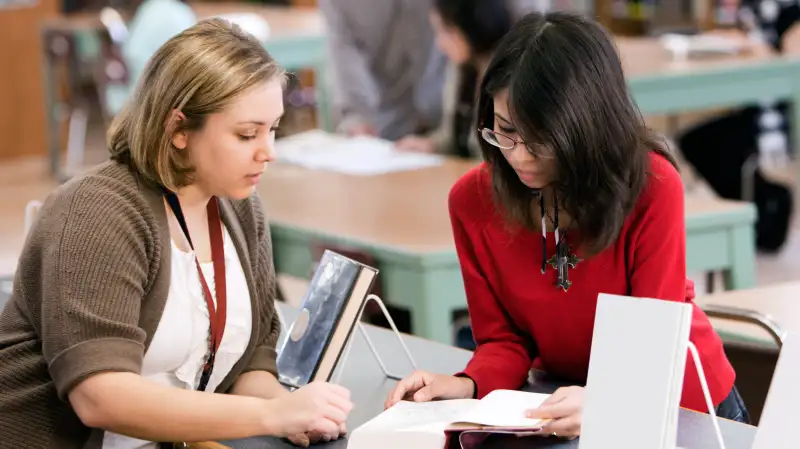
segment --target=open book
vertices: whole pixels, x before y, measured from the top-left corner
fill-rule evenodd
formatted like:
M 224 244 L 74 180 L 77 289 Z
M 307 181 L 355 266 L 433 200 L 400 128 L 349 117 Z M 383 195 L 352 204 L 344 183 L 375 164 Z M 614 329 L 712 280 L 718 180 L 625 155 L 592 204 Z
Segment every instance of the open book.
M 500 433 L 531 434 L 539 431 L 546 420 L 525 418 L 525 411 L 540 406 L 550 395 L 508 390 L 495 390 L 480 400 L 472 399 L 465 399 L 419 402 L 401 401 L 362 426 L 354 430 L 348 438 L 348 449 L 370 449 L 374 448 L 391 449 L 443 449 L 456 441 L 455 447 L 460 447 L 457 443 L 459 434 L 471 431 L 480 431 L 486 433 Z

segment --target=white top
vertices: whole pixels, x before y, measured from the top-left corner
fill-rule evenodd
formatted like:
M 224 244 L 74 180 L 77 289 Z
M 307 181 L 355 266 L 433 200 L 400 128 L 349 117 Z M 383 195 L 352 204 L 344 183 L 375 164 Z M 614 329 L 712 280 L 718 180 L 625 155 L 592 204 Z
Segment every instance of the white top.
M 172 241 L 171 279 L 169 293 L 161 320 L 143 360 L 141 376 L 159 384 L 186 389 L 196 389 L 207 357 L 209 333 L 209 313 L 193 255 L 179 250 Z M 217 353 L 214 367 L 206 391 L 213 392 L 243 354 L 248 344 L 252 328 L 252 313 L 249 290 L 236 249 L 226 228 L 224 238 L 227 291 L 227 314 L 224 335 Z M 156 444 L 112 433 L 106 431 L 102 449 L 156 449 Z M 216 304 L 213 263 L 200 264 Z

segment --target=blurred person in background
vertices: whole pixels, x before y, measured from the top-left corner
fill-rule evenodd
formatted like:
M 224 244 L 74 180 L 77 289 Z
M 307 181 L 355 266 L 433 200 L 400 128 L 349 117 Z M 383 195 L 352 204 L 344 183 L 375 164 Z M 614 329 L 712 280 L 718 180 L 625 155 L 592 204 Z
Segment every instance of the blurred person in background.
M 440 126 L 426 135 L 409 135 L 396 142 L 399 149 L 432 153 L 450 154 L 466 158 L 480 158 L 480 148 L 474 132 L 474 106 L 477 95 L 477 87 L 495 46 L 510 29 L 518 17 L 535 9 L 535 0 L 435 0 L 430 13 L 430 20 L 436 34 L 436 43 L 449 60 L 443 93 L 443 114 Z
M 122 49 L 130 79 L 133 85 L 138 80 L 147 62 L 164 43 L 174 36 L 197 23 L 197 18 L 193 10 L 182 0 L 144 0 L 138 6 L 132 19 L 128 25 L 128 37 L 122 45 Z
M 334 104 L 339 119 L 338 130 L 351 135 L 371 135 L 393 140 L 438 126 L 441 116 L 441 95 L 447 58 L 436 48 L 433 31 L 428 18 L 432 0 L 319 0 L 319 7 L 327 21 L 329 58 L 332 69 Z

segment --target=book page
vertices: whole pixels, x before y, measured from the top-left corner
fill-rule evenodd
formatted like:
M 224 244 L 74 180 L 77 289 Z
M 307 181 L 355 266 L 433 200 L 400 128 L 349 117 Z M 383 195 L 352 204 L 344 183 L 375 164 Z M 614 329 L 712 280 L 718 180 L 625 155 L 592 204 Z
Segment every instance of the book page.
M 507 390 L 495 390 L 483 398 L 478 405 L 470 409 L 468 413 L 462 415 L 461 422 L 472 423 L 481 425 L 514 428 L 538 428 L 543 424 L 542 420 L 526 418 L 524 413 L 541 405 L 550 395 L 544 394 Z
M 448 400 L 425 402 L 419 402 L 403 401 L 399 402 L 363 426 L 372 430 L 379 429 L 398 431 L 410 431 L 429 430 L 433 432 L 442 431 L 451 423 L 461 420 L 479 401 L 472 399 L 461 399 L 457 400 Z

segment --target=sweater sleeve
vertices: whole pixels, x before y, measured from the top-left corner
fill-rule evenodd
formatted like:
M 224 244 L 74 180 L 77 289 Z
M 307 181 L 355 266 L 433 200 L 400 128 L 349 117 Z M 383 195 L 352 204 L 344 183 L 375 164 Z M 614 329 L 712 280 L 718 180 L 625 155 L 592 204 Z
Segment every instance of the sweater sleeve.
M 47 223 L 41 228 L 51 230 L 33 236 L 41 244 L 42 294 L 40 331 L 43 355 L 59 397 L 65 399 L 74 386 L 89 376 L 100 372 L 111 371 L 140 373 L 146 332 L 138 326 L 140 308 L 149 285 L 150 260 L 157 260 L 157 246 L 142 214 L 126 191 L 110 182 L 93 180 L 76 187 L 72 194 L 54 200 L 63 202 L 42 211 L 41 221 Z
M 678 173 L 670 165 L 670 170 L 662 167 L 653 174 L 642 199 L 637 206 L 639 210 L 637 222 L 634 228 L 632 259 L 629 276 L 633 296 L 681 301 L 685 300 L 687 288 L 686 281 L 686 243 L 684 197 L 682 182 Z M 665 161 L 656 160 L 655 164 L 669 164 Z
M 261 201 L 257 195 L 252 195 L 251 200 L 255 217 L 258 240 L 257 255 L 254 270 L 254 275 L 257 284 L 258 300 L 261 305 L 258 342 L 252 357 L 242 372 L 257 371 L 268 371 L 277 377 L 276 357 L 277 359 L 276 346 L 281 331 L 280 324 L 275 305 L 277 283 L 271 244 L 271 235 L 261 205 Z
M 533 341 L 516 326 L 498 299 L 481 268 L 480 253 L 466 227 L 474 224 L 474 220 L 462 220 L 459 216 L 459 212 L 469 207 L 463 200 L 459 200 L 459 191 L 461 186 L 457 184 L 450 195 L 449 204 L 451 220 L 457 253 L 461 267 L 473 333 L 477 346 L 473 356 L 464 371 L 458 374 L 471 378 L 476 383 L 476 397 L 480 398 L 497 389 L 517 389 L 524 385 L 531 367 L 534 350 Z
M 725 384 L 732 375 L 724 366 L 728 366 L 719 337 L 708 319 L 698 305 L 693 303 L 693 286 L 686 278 L 686 233 L 683 185 L 679 174 L 665 160 L 656 160 L 661 166 L 646 193 L 639 213 L 638 232 L 633 247 L 633 262 L 630 277 L 632 296 L 690 303 L 692 308 L 692 322 L 689 338 L 697 348 L 712 397 L 717 405 L 727 395 L 731 385 Z M 693 358 L 686 354 L 686 372 L 683 383 L 681 406 L 701 410 L 706 410 L 702 388 Z
M 654 173 L 641 201 L 632 248 L 632 262 L 630 275 L 631 296 L 691 303 L 693 296 L 693 286 L 686 278 L 686 250 L 685 211 L 683 187 L 680 175 L 665 159 L 654 159 Z M 723 367 L 724 359 L 720 339 L 700 307 L 692 303 L 692 318 L 690 340 L 697 346 L 712 396 L 720 400 L 726 396 L 730 385 L 723 385 L 730 375 Z M 688 406 L 698 410 L 705 410 L 702 389 L 693 359 L 687 354 L 686 374 L 683 385 L 682 406 Z

